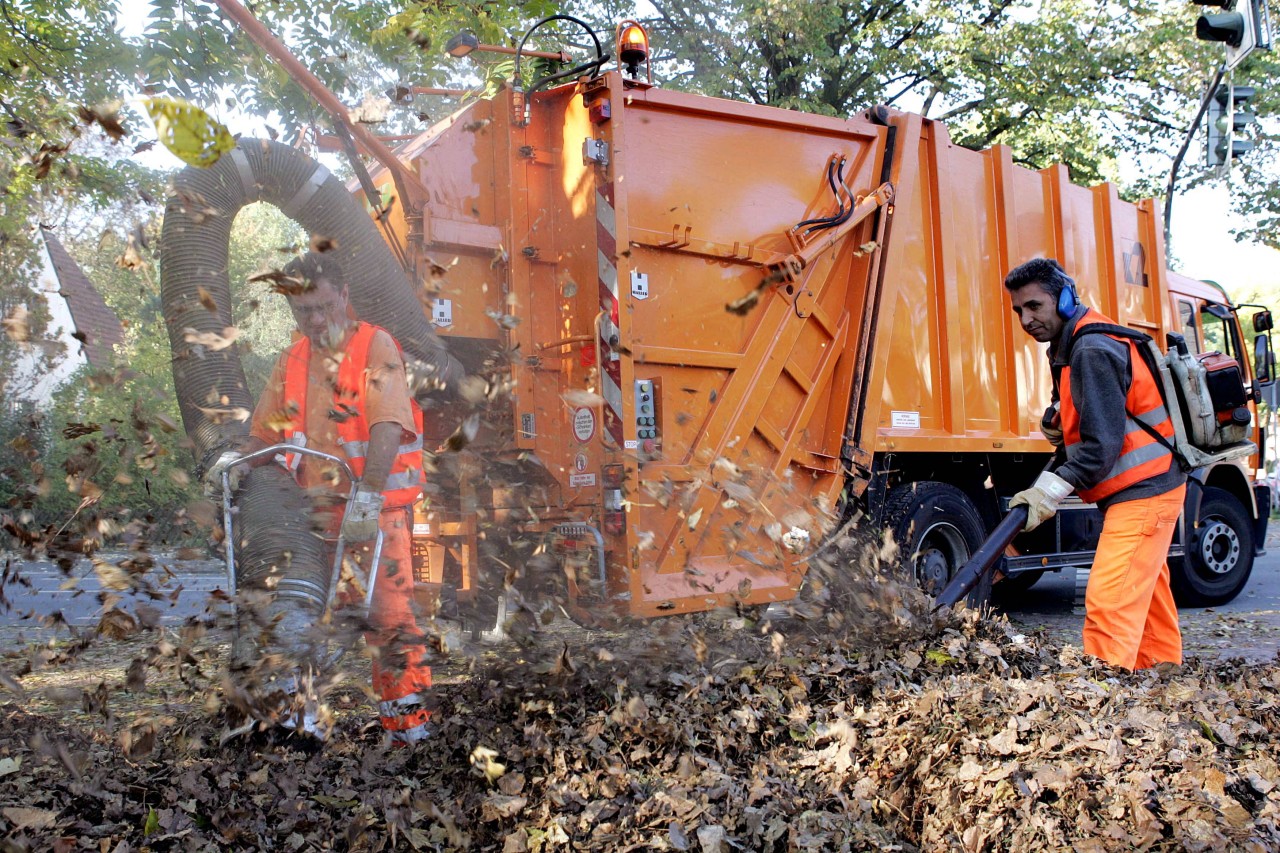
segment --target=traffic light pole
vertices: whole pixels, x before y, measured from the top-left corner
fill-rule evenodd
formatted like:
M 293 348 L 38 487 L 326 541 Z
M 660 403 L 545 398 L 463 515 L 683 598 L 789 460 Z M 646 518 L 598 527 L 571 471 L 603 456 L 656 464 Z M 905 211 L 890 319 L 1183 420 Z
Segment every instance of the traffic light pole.
M 1172 164 L 1165 195 L 1164 212 L 1164 239 L 1166 255 L 1165 262 L 1169 263 L 1172 257 L 1171 236 L 1171 225 L 1172 203 L 1178 172 L 1187 151 L 1225 73 L 1225 69 L 1220 67 L 1208 85 L 1196 115 Z

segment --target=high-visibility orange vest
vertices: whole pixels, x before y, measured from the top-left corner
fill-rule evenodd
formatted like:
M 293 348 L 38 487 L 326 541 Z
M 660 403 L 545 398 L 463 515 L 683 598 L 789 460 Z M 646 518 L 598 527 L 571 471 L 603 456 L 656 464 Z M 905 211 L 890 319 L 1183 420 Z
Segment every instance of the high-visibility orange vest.
M 333 410 L 351 415 L 337 419 L 339 442 L 348 463 L 357 479 L 363 476 L 370 434 L 366 414 L 366 389 L 368 374 L 368 354 L 375 334 L 382 329 L 361 321 L 347 344 L 337 371 Z M 410 402 L 416 434 L 413 441 L 400 445 L 383 491 L 386 508 L 409 506 L 416 502 L 422 494 L 424 478 L 422 455 L 423 414 L 420 408 L 411 397 Z M 286 442 L 306 447 L 305 425 L 311 348 L 309 337 L 303 336 L 290 347 L 287 358 L 284 386 L 286 405 L 291 414 L 289 423 L 283 430 Z M 285 467 L 296 472 L 300 454 L 285 454 Z
M 1135 484 L 1168 471 L 1173 461 L 1173 453 L 1139 425 L 1137 418 L 1173 443 L 1174 430 L 1157 382 L 1139 352 L 1135 341 L 1107 335 L 1128 345 L 1130 362 L 1131 382 L 1126 398 L 1125 415 L 1126 427 L 1120 454 L 1113 467 L 1104 479 L 1092 488 L 1079 490 L 1079 495 L 1084 501 L 1097 502 Z M 1068 460 L 1081 442 L 1079 413 L 1071 396 L 1070 367 L 1066 366 L 1055 380 L 1059 392 L 1064 443 Z M 1116 324 L 1093 309 L 1089 309 L 1077 322 L 1074 332 L 1078 333 L 1082 327 L 1095 323 Z

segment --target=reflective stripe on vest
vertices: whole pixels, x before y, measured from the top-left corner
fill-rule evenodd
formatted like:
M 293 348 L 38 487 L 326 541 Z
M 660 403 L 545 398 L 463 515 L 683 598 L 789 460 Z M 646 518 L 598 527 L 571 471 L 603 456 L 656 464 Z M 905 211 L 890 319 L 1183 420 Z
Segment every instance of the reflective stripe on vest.
M 1111 496 L 1133 485 L 1168 471 L 1173 461 L 1172 453 L 1141 427 L 1137 421 L 1141 421 L 1172 442 L 1174 431 L 1158 385 L 1133 341 L 1108 335 L 1112 339 L 1128 344 L 1131 376 L 1131 382 L 1126 397 L 1126 424 L 1120 455 L 1106 477 L 1092 488 L 1079 490 L 1082 500 L 1093 503 Z M 1079 414 L 1071 397 L 1070 365 L 1062 369 L 1058 382 L 1065 449 L 1069 461 L 1078 454 L 1081 442 Z M 1075 330 L 1093 323 L 1116 324 L 1090 308 L 1077 322 Z
M 414 693 L 396 700 L 387 700 L 379 702 L 379 719 L 384 730 L 399 738 L 410 742 L 418 740 L 426 735 L 431 712 L 422 706 L 423 697 L 418 693 Z
M 350 413 L 347 417 L 335 418 L 339 444 L 355 476 L 362 477 L 370 437 L 366 413 L 366 392 L 369 350 L 379 327 L 360 321 L 347 344 L 338 368 L 334 390 L 333 412 Z M 399 446 L 383 491 L 386 500 L 385 508 L 410 506 L 421 496 L 424 476 L 422 461 L 422 413 L 416 401 L 409 399 L 416 434 L 413 440 Z M 285 371 L 284 394 L 287 403 L 292 405 L 290 422 L 284 429 L 285 441 L 306 445 L 305 426 L 311 349 L 309 338 L 302 336 L 288 351 Z M 296 472 L 299 454 L 285 454 L 285 468 Z

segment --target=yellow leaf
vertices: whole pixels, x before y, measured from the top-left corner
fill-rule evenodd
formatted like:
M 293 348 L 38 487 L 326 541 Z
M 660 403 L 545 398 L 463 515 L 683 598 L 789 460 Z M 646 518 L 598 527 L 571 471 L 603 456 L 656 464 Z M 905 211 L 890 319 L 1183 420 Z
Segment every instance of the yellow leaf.
M 217 162 L 223 154 L 233 149 L 236 143 L 228 129 L 203 110 L 183 100 L 159 97 L 145 99 L 144 103 L 155 125 L 159 139 L 174 155 L 190 165 L 207 168 Z
M 95 559 L 93 563 L 95 572 L 104 588 L 115 590 L 124 590 L 131 589 L 133 585 L 128 573 L 117 566 L 101 559 Z

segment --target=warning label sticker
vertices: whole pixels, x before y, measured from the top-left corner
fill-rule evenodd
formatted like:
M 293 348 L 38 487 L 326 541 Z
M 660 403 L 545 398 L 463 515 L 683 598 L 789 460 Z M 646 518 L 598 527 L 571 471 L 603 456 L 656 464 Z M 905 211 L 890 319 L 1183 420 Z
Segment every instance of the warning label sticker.
M 578 441 L 585 443 L 594 436 L 596 427 L 596 418 L 593 409 L 583 407 L 575 410 L 572 425 L 573 432 Z
M 892 428 L 899 429 L 919 429 L 921 425 L 921 417 L 919 412 L 913 411 L 891 411 L 891 420 Z

